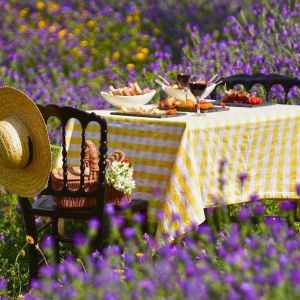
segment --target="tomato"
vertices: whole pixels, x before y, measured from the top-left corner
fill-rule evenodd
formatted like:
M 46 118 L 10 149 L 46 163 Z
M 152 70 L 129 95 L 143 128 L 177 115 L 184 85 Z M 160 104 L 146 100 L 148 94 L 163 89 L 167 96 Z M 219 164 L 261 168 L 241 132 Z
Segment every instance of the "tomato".
M 258 105 L 262 103 L 262 98 L 253 96 L 252 95 L 249 99 L 249 103 L 252 105 Z
M 257 104 L 261 104 L 262 102 L 262 98 L 258 97 L 256 98 Z
M 226 108 L 224 107 L 226 106 L 224 102 L 222 102 L 220 103 L 222 108 Z
M 163 108 L 165 106 L 163 102 L 161 101 L 159 101 L 158 106 L 158 108 Z
M 249 103 L 253 105 L 254 105 L 256 101 L 256 97 L 254 96 L 250 96 L 249 99 Z

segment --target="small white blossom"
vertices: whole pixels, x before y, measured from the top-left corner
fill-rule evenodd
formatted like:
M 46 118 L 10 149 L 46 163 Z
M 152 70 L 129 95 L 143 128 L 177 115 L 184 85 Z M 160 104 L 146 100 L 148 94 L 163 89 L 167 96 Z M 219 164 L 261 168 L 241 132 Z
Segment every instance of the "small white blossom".
M 113 161 L 111 167 L 106 173 L 106 183 L 112 185 L 115 189 L 124 193 L 125 194 L 130 194 L 135 188 L 135 181 L 133 178 L 133 170 L 132 165 L 126 162 L 121 162 Z

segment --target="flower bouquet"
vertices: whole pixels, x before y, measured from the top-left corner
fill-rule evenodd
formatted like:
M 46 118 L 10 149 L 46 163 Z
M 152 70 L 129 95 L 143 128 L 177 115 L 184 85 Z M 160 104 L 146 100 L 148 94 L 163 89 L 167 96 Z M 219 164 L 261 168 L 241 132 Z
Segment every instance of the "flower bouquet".
M 108 162 L 107 166 L 105 179 L 106 183 L 105 196 L 105 203 L 112 203 L 116 205 L 120 205 L 122 203 L 126 202 L 130 202 L 132 198 L 132 193 L 135 187 L 135 181 L 133 177 L 134 171 L 132 164 L 125 158 L 120 159 L 111 161 L 110 158 L 114 156 L 109 155 Z

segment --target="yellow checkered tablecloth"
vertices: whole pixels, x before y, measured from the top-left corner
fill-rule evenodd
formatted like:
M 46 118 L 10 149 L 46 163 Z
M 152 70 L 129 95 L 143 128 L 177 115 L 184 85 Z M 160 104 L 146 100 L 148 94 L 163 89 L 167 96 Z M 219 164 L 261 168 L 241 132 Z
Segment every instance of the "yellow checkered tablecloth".
M 203 208 L 215 205 L 215 199 L 221 195 L 219 185 L 220 175 L 219 171 L 220 161 L 226 159 L 227 163 L 223 175 L 226 181 L 222 195 L 226 204 L 230 204 L 249 201 L 249 194 L 256 193 L 262 198 L 297 198 L 296 189 L 296 183 L 300 181 L 300 106 L 275 105 L 256 108 L 241 108 L 231 107 L 230 111 L 209 113 L 201 117 L 196 117 L 189 113 L 185 116 L 165 119 L 158 119 L 112 116 L 108 110 L 94 111 L 106 118 L 108 123 L 108 152 L 118 149 L 124 150 L 129 160 L 133 163 L 137 188 L 134 194 L 136 198 L 150 200 L 149 218 L 155 218 L 160 209 L 161 215 L 158 224 L 157 235 L 164 233 L 170 234 L 170 238 L 177 232 L 184 233 L 189 226 L 194 223 L 201 224 L 205 219 Z M 71 156 L 67 163 L 74 165 L 78 163 L 81 138 L 79 124 L 69 123 L 67 130 L 67 138 Z M 91 125 L 87 133 L 86 138 L 97 141 L 96 133 L 98 129 L 96 125 Z M 249 175 L 242 190 L 237 176 L 245 172 Z M 172 217 L 180 215 L 180 219 Z

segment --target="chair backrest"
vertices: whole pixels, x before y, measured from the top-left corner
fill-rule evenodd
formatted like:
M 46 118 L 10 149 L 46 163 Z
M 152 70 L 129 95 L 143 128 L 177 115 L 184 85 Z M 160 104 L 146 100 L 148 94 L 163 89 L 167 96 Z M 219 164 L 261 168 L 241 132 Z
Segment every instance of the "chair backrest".
M 232 89 L 235 85 L 240 84 L 244 86 L 248 92 L 253 86 L 257 84 L 261 84 L 264 88 L 266 92 L 266 96 L 265 101 L 269 102 L 269 93 L 273 85 L 281 85 L 285 93 L 284 102 L 286 105 L 288 101 L 287 97 L 289 92 L 292 87 L 296 86 L 300 87 L 300 81 L 299 79 L 281 75 L 279 74 L 269 74 L 267 75 L 259 73 L 255 73 L 250 75 L 248 74 L 239 74 L 227 77 L 222 78 L 224 84 L 226 84 L 227 89 Z
M 54 186 L 50 176 L 47 188 L 40 193 L 46 195 L 51 195 L 55 197 L 92 197 L 97 198 L 96 207 L 97 205 L 96 211 L 103 212 L 104 201 L 105 183 L 106 151 L 107 153 L 107 124 L 105 119 L 98 115 L 74 108 L 66 106 L 60 107 L 52 104 L 47 106 L 38 105 L 46 124 L 48 123 L 49 118 L 54 117 L 60 121 L 61 127 L 61 136 L 62 142 L 61 147 L 63 179 L 63 186 L 58 191 Z M 68 174 L 68 153 L 66 141 L 66 128 L 67 122 L 71 119 L 76 119 L 81 125 L 82 130 L 81 135 L 80 169 L 80 184 L 79 189 L 75 191 L 68 189 L 68 182 L 67 178 Z M 84 177 L 86 167 L 85 160 L 86 134 L 86 128 L 90 122 L 95 122 L 99 124 L 99 163 L 98 161 L 99 171 L 98 184 L 89 191 L 85 188 Z

